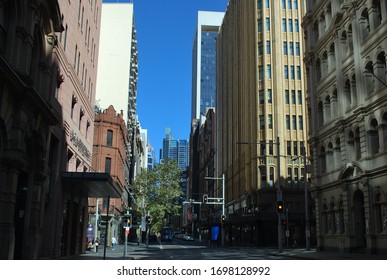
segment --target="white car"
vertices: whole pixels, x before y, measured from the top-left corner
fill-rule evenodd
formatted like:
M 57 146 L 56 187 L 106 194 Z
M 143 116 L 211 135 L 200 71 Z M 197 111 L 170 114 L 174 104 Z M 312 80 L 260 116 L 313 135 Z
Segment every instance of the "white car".
M 190 234 L 185 234 L 184 236 L 184 240 L 189 241 L 193 241 L 194 239 L 192 235 Z

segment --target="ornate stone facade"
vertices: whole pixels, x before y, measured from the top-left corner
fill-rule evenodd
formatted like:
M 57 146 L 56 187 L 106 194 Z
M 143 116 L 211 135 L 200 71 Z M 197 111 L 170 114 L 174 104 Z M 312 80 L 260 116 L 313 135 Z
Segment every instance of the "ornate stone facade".
M 310 119 L 310 143 L 313 165 L 312 188 L 316 211 L 318 247 L 322 250 L 349 251 L 361 250 L 371 253 L 387 252 L 387 208 L 386 204 L 387 180 L 387 129 L 386 94 L 387 90 L 386 61 L 387 35 L 387 3 L 383 0 L 341 1 L 323 1 L 307 1 L 307 13 L 303 21 L 304 32 L 306 40 L 305 62 L 307 67 L 308 93 L 308 108 Z

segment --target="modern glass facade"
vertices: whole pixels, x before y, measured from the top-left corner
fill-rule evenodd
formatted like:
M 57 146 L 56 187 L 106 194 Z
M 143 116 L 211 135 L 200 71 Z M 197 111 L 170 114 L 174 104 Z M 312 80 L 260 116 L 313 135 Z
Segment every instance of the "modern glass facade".
M 208 30 L 201 32 L 201 68 L 200 87 L 201 91 L 200 102 L 200 114 L 205 116 L 206 112 L 206 108 L 211 107 L 215 107 L 215 103 L 216 81 L 216 43 L 218 31 L 216 30 L 214 31 Z
M 193 57 L 192 62 L 193 68 L 192 75 L 192 104 L 191 119 L 198 119 L 202 116 L 206 116 L 206 108 L 215 107 L 216 93 L 216 44 L 219 28 L 223 19 L 224 13 L 220 12 L 215 12 L 199 11 L 196 33 L 193 44 Z

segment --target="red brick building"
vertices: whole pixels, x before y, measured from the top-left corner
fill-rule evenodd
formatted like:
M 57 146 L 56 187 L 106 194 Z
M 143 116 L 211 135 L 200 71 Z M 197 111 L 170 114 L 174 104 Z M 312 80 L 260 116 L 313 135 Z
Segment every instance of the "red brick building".
M 107 197 L 102 197 L 98 199 L 98 214 L 105 218 L 101 219 L 104 221 L 108 210 L 109 220 L 109 224 L 107 240 L 109 245 L 112 236 L 115 236 L 118 241 L 121 229 L 120 225 L 122 212 L 126 210 L 125 206 L 127 203 L 125 185 L 125 170 L 127 166 L 127 157 L 126 153 L 127 137 L 125 122 L 123 118 L 123 112 L 117 114 L 113 106 L 111 104 L 107 109 L 96 114 L 94 122 L 94 134 L 92 162 L 92 166 L 95 171 L 109 173 L 121 191 L 122 195 L 121 198 L 114 199 L 110 199 L 109 208 L 107 208 Z M 90 217 L 89 222 L 95 221 L 95 212 L 96 198 L 89 198 L 89 211 Z M 98 233 L 98 236 L 102 241 L 106 232 L 105 223 L 102 223 Z

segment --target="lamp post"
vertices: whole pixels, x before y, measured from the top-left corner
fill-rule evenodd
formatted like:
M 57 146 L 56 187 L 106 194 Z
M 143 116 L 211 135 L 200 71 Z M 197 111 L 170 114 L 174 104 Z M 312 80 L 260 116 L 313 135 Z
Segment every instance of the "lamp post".
M 306 148 L 302 146 L 301 154 L 302 152 L 303 164 L 304 164 L 303 175 L 304 180 L 303 180 L 305 208 L 305 232 L 306 246 L 306 250 L 310 250 L 310 229 L 309 222 L 308 203 L 308 197 L 307 178 L 307 167 L 306 160 L 307 162 L 306 152 Z M 293 158 L 293 160 L 295 160 L 300 157 L 297 157 L 299 156 Z
M 277 137 L 277 141 L 272 143 L 269 143 L 264 141 L 254 142 L 239 142 L 236 144 L 273 144 L 277 145 L 277 203 L 283 200 L 282 192 L 282 188 L 280 180 L 280 139 L 281 138 Z M 278 251 L 281 253 L 283 250 L 282 235 L 283 235 L 282 231 L 281 216 L 283 214 L 277 213 L 278 217 Z
M 224 217 L 225 213 L 225 176 L 226 175 L 222 174 L 222 177 L 205 177 L 205 179 L 218 180 L 222 180 L 222 217 Z M 221 227 L 222 231 L 221 242 L 222 246 L 224 246 L 224 229 L 223 222 L 221 222 Z
M 306 220 L 305 228 L 306 248 L 306 250 L 310 250 L 310 230 L 309 223 L 308 204 L 308 197 L 307 182 L 306 173 L 307 175 L 306 168 L 306 159 L 307 161 L 306 154 L 306 149 L 304 146 L 302 151 L 303 155 L 304 167 L 303 175 L 304 179 L 304 185 L 305 205 L 305 222 Z

